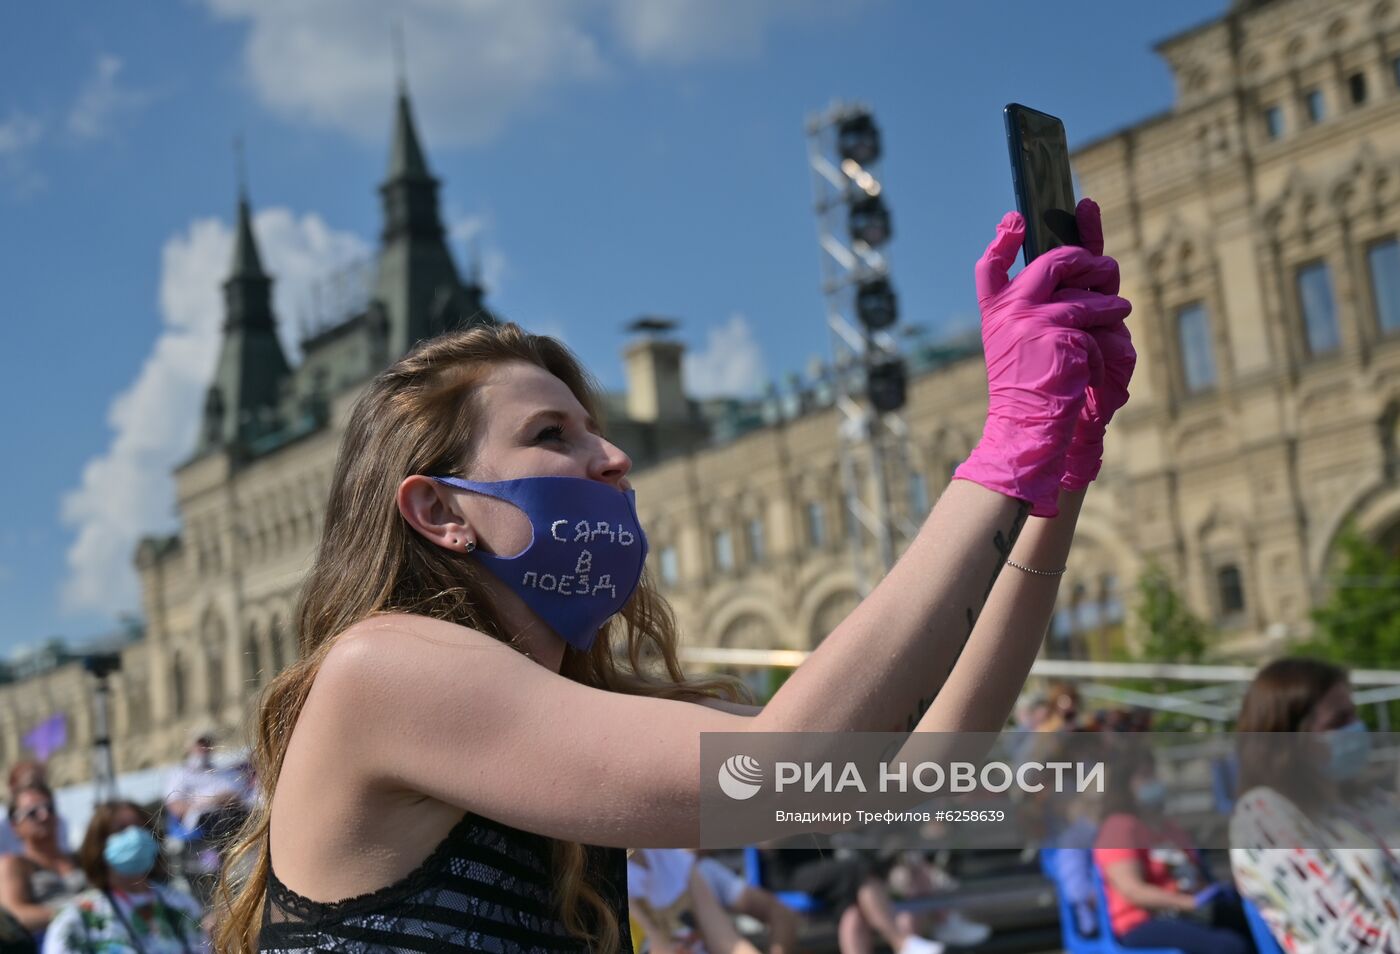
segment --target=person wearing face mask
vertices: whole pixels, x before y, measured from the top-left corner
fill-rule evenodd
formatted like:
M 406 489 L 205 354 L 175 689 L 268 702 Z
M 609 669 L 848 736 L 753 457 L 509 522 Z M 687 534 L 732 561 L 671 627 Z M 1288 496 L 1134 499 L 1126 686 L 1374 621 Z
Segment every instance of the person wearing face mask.
M 1400 952 L 1400 847 L 1394 835 L 1400 831 L 1400 807 L 1390 795 L 1361 786 L 1370 748 L 1365 725 L 1358 716 L 1345 670 L 1328 662 L 1306 658 L 1282 658 L 1262 668 L 1246 691 L 1238 721 L 1240 795 L 1230 822 L 1231 865 L 1242 895 L 1254 904 L 1274 937 L 1291 954 L 1327 954 L 1356 951 Z M 1311 742 L 1309 759 L 1275 733 L 1297 733 L 1298 742 Z
M 1190 954 L 1248 954 L 1255 950 L 1238 899 L 1230 886 L 1212 881 L 1190 836 L 1165 814 L 1167 789 L 1156 773 L 1151 753 L 1142 751 L 1127 754 L 1108 775 L 1103 798 L 1103 820 L 1093 848 L 1093 861 L 1102 878 L 1110 926 L 1120 945 L 1126 948 L 1172 948 Z
M 165 807 L 186 829 L 193 830 L 205 823 L 206 817 L 224 813 L 245 811 L 251 795 L 245 773 L 238 766 L 222 767 L 214 761 L 214 747 L 217 741 L 216 733 L 209 729 L 197 729 L 191 733 L 185 760 L 171 775 L 167 783 Z
M 161 882 L 158 876 L 160 850 L 146 814 L 134 802 L 114 801 L 97 806 L 78 854 L 91 887 L 70 901 L 58 912 L 45 935 L 42 954 L 199 954 L 208 950 L 208 939 L 201 927 L 202 910 L 196 899 Z
M 57 831 L 58 822 L 52 792 L 45 786 L 33 784 L 19 788 L 13 795 L 9 810 L 10 822 L 22 845 L 20 853 L 0 856 L 0 905 L 36 936 L 41 935 L 54 915 L 55 910 L 85 887 L 86 879 L 76 859 L 60 848 Z
M 426 341 L 367 384 L 345 419 L 320 541 L 295 614 L 301 658 L 271 681 L 256 711 L 254 758 L 264 798 L 228 863 L 217 936 L 220 951 L 375 950 L 413 942 L 422 950 L 627 952 L 626 848 L 698 847 L 700 738 L 706 732 L 999 731 L 1020 692 L 1048 625 L 1085 490 L 1100 470 L 1106 425 L 1125 401 L 1134 361 L 1116 262 L 1104 256 L 1098 207 L 1086 200 L 1077 212 L 1085 247 L 1055 248 L 1009 278 L 1026 230 L 1020 215 L 1006 215 L 976 270 L 990 396 L 984 433 L 898 564 L 761 709 L 742 703 L 735 681 L 687 677 L 678 662 L 675 618 L 644 572 L 648 547 L 628 478 L 631 461 L 603 432 L 598 396 L 585 371 L 561 343 L 508 324 L 472 327 Z

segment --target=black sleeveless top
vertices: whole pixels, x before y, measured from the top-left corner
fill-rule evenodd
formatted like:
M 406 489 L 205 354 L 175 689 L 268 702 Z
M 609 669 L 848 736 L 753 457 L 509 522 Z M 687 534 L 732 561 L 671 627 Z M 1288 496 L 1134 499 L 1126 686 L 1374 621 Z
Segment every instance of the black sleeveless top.
M 365 895 L 330 903 L 312 901 L 294 893 L 270 872 L 258 951 L 294 954 L 313 951 L 367 952 L 441 952 L 478 951 L 502 954 L 584 954 L 586 945 L 568 933 L 558 916 L 553 889 L 550 839 L 467 813 L 421 865 L 398 882 Z M 588 882 L 604 897 L 618 917 L 619 954 L 632 954 L 627 905 L 625 849 L 588 847 Z

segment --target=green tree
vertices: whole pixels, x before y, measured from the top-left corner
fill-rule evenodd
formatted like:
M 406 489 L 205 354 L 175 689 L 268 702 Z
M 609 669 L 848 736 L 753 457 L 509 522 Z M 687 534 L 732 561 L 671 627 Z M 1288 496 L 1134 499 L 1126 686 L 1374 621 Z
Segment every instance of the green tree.
M 1211 630 L 1207 623 L 1193 613 L 1181 595 L 1177 593 L 1165 571 L 1157 563 L 1151 563 L 1138 581 L 1139 598 L 1136 614 L 1144 634 L 1140 661 L 1176 663 L 1200 663 L 1210 648 Z
M 1183 597 L 1177 592 L 1165 570 L 1154 562 L 1149 564 L 1136 583 L 1138 594 L 1135 612 L 1141 647 L 1141 652 L 1131 653 L 1125 648 L 1116 653 L 1121 661 L 1194 664 L 1204 661 L 1212 644 L 1213 629 L 1206 622 L 1193 613 Z M 1201 684 L 1161 679 L 1125 679 L 1113 681 L 1121 688 L 1162 696 L 1196 688 Z M 1199 719 L 1191 716 L 1158 711 L 1153 715 L 1153 728 L 1159 731 L 1188 731 L 1199 727 Z
M 1339 536 L 1337 543 L 1337 568 L 1329 580 L 1331 591 L 1326 601 L 1310 612 L 1316 628 L 1311 640 L 1301 648 L 1310 653 L 1356 668 L 1393 668 L 1400 659 L 1400 555 L 1387 553 L 1381 546 L 1367 539 L 1349 524 Z

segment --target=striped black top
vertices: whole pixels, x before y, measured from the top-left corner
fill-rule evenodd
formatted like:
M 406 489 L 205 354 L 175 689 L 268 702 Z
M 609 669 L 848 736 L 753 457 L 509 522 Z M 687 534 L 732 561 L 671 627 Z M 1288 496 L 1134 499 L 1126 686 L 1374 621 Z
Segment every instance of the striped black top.
M 416 952 L 479 951 L 500 954 L 579 954 L 588 948 L 567 932 L 558 916 L 553 891 L 550 839 L 468 813 L 419 867 L 397 883 L 364 895 L 332 903 L 317 902 L 301 897 L 270 874 L 258 950 L 290 954 L 314 951 L 361 952 Z M 589 847 L 589 882 L 609 901 L 617 915 L 621 954 L 632 954 L 626 896 L 626 862 L 624 849 Z

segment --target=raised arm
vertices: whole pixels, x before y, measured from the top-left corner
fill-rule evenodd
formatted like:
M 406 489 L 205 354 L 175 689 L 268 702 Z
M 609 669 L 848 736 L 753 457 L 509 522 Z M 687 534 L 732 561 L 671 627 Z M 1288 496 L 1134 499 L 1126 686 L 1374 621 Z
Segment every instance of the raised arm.
M 1079 498 L 1062 496 L 1065 457 L 1088 386 L 1103 369 L 1090 329 L 1120 324 L 1130 306 L 1114 294 L 1088 290 L 1117 284 L 1117 264 L 1082 248 L 1058 248 L 1038 258 L 1011 282 L 1006 276 L 1025 226 L 1011 213 L 977 268 L 989 381 L 989 412 L 981 441 L 940 498 L 919 534 L 891 572 L 789 679 L 764 709 L 751 717 L 684 701 L 636 697 L 589 688 L 564 678 L 480 632 L 420 618 L 380 617 L 342 636 L 326 658 L 299 721 L 287 760 L 335 757 L 335 762 L 308 766 L 312 777 L 330 776 L 347 764 L 373 766 L 374 776 L 351 783 L 430 797 L 548 837 L 627 847 L 688 847 L 698 844 L 702 732 L 878 731 L 913 728 L 952 673 L 953 679 L 931 718 L 942 728 L 1000 728 L 1046 626 L 1054 597 L 1053 584 L 1036 578 L 994 584 L 1032 514 L 1040 524 L 1014 552 L 1030 567 L 1059 568 L 1072 536 Z
M 1030 568 L 1055 572 L 1065 565 L 1085 485 L 1096 475 L 1107 418 L 1127 398 L 1126 385 L 1132 369 L 1123 321 L 1131 306 L 1119 296 L 1117 263 L 1104 257 L 1098 207 L 1086 199 L 1076 211 L 1087 248 L 1062 247 L 1038 257 L 1011 282 L 1007 271 L 1020 247 L 1025 225 L 1018 214 L 1008 214 L 976 269 L 988 379 L 988 414 L 981 439 L 894 570 L 786 683 L 763 713 L 772 727 L 810 731 L 1000 730 L 1023 683 L 1052 613 L 1059 578 L 1001 569 L 1008 555 Z M 1105 368 L 1105 353 L 1118 359 Z
M 945 681 L 934 678 L 942 687 L 918 722 L 917 731 L 964 732 L 1000 732 L 1021 691 L 1044 638 L 1055 604 L 1061 576 L 1031 573 L 1009 565 L 999 573 L 976 624 Z M 1060 490 L 1058 513 L 1054 518 L 1030 518 L 1011 555 L 1012 562 L 1050 574 L 1066 565 L 1085 492 Z
M 1000 732 L 1029 671 L 1049 625 L 1061 579 L 1057 571 L 1066 566 L 1086 488 L 1100 473 L 1106 430 L 1114 414 L 1128 402 L 1130 384 L 1137 356 L 1126 323 L 1118 322 L 1089 329 L 1102 362 L 1102 373 L 1091 379 L 1077 417 L 1060 484 L 1056 517 L 1030 519 L 1014 550 L 1010 561 L 1039 573 L 1011 567 L 1000 573 L 974 629 L 937 698 L 917 726 L 919 731 Z M 1086 198 L 1075 208 L 1079 233 L 1086 249 L 1097 256 L 1105 249 L 1099 206 Z M 1116 297 L 1118 289 L 1116 272 L 1092 287 L 1097 294 Z

